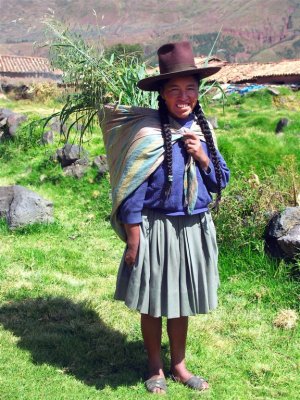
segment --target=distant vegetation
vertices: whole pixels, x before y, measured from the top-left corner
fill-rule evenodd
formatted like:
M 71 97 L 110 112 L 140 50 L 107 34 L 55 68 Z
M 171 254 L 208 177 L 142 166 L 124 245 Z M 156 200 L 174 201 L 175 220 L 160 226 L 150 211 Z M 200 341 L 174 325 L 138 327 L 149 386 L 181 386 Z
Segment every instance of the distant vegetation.
M 231 36 L 224 36 L 221 34 L 217 42 L 217 45 L 215 49 L 214 54 L 218 55 L 218 49 L 220 52 L 220 57 L 232 62 L 236 53 L 243 52 L 245 49 L 242 43 L 238 39 Z M 202 54 L 207 55 L 210 51 L 219 32 L 213 32 L 215 33 L 202 34 L 194 35 L 189 37 L 189 40 L 192 40 L 194 44 L 193 46 L 196 54 Z
M 134 56 L 139 60 L 142 61 L 144 55 L 144 51 L 142 46 L 139 44 L 124 44 L 120 43 L 115 45 L 107 47 L 104 52 L 104 57 L 109 58 L 114 54 L 115 57 L 122 56 L 124 56 L 124 54 Z

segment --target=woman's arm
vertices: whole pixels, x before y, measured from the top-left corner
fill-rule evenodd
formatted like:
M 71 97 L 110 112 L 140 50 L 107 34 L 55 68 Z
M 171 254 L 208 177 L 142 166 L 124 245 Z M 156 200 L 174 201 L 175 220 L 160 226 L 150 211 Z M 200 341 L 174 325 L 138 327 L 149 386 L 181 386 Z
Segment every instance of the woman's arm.
M 140 224 L 142 221 L 142 211 L 146 192 L 148 184 L 146 180 L 132 193 L 123 201 L 119 208 L 119 220 L 123 223 L 127 238 L 126 237 L 127 247 L 125 257 L 125 261 L 127 265 L 131 267 L 134 265 L 137 255 L 139 246 L 140 238 Z
M 126 232 L 127 238 L 127 248 L 125 256 L 125 261 L 127 265 L 131 267 L 134 265 L 137 255 L 139 246 L 140 236 L 140 225 L 138 224 L 126 224 L 125 222 L 124 227 Z

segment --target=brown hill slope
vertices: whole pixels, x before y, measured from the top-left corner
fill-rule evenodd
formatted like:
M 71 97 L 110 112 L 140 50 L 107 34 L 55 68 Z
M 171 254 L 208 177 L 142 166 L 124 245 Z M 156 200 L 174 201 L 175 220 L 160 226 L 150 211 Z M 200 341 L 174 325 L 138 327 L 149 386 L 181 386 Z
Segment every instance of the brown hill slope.
M 0 51 L 12 54 L 27 54 L 31 47 L 31 54 L 41 54 L 41 50 L 33 50 L 32 43 L 43 40 L 43 27 L 40 20 L 47 13 L 53 14 L 58 19 L 63 19 L 73 27 L 82 31 L 92 39 L 101 36 L 107 45 L 115 43 L 140 43 L 145 47 L 147 56 L 151 54 L 156 46 L 170 39 L 191 38 L 197 53 L 207 54 L 218 32 L 222 27 L 222 34 L 218 42 L 218 48 L 227 60 L 244 61 L 252 57 L 256 60 L 270 56 L 269 60 L 287 57 L 292 58 L 300 57 L 298 42 L 300 38 L 300 3 L 296 0 L 234 0 L 188 0 L 182 1 L 128 0 L 49 0 L 45 2 L 41 0 L 11 0 L 7 2 L 0 0 L 1 11 L 0 22 Z

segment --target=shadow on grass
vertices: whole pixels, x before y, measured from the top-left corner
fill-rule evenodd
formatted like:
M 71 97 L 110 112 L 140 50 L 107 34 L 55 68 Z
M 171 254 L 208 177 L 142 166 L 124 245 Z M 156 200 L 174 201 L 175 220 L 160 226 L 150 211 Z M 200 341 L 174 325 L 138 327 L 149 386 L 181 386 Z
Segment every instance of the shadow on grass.
M 107 385 L 114 387 L 125 385 L 134 385 L 144 377 L 146 361 L 146 357 L 142 341 L 128 341 L 126 336 L 104 324 L 95 311 L 90 308 L 84 303 L 75 303 L 65 298 L 49 298 L 27 299 L 6 304 L 0 308 L 0 323 L 19 338 L 18 347 L 31 352 L 33 364 L 47 364 L 55 366 L 64 373 L 72 375 L 86 384 L 101 389 Z

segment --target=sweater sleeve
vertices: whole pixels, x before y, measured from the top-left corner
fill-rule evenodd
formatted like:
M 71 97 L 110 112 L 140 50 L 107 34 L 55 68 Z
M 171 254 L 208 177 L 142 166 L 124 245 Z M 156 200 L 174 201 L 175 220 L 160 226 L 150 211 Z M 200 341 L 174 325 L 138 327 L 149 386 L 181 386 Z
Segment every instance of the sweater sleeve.
M 119 218 L 122 223 L 133 224 L 142 222 L 142 218 L 141 214 L 143 207 L 148 184 L 148 181 L 146 180 L 122 202 L 119 208 L 118 213 Z
M 208 190 L 209 191 L 213 193 L 217 193 L 217 182 L 215 172 L 215 168 L 210 158 L 210 161 L 209 166 L 206 172 L 204 170 L 200 168 L 201 175 L 204 183 Z M 230 175 L 230 172 L 227 166 L 225 161 L 219 151 L 217 149 L 217 156 L 220 163 L 221 175 L 222 176 L 221 183 L 222 189 L 226 187 L 228 183 Z M 206 144 L 203 146 L 206 152 L 208 153 L 207 149 Z

